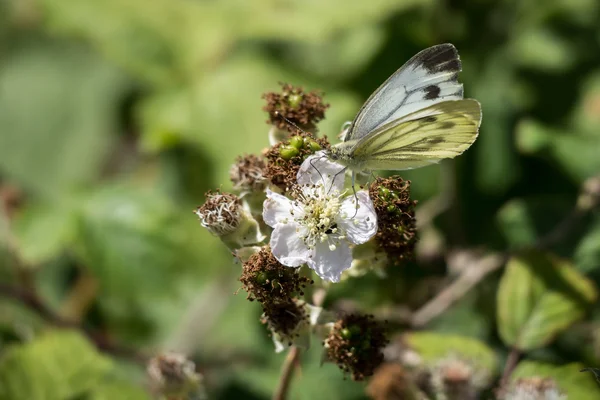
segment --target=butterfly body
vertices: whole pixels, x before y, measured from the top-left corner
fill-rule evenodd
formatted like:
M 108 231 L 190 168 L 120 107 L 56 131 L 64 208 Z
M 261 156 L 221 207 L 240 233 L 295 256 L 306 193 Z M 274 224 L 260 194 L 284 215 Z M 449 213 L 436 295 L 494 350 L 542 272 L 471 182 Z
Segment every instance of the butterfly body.
M 397 71 L 373 93 L 361 108 L 345 134 L 343 142 L 332 147 L 327 154 L 329 158 L 346 167 L 354 173 L 372 170 L 402 170 L 416 168 L 436 163 L 443 159 L 456 157 L 470 147 L 477 137 L 481 118 L 481 106 L 475 99 L 463 99 L 463 88 L 457 78 L 462 66 L 457 52 L 452 44 L 442 44 L 425 49 L 416 55 Z

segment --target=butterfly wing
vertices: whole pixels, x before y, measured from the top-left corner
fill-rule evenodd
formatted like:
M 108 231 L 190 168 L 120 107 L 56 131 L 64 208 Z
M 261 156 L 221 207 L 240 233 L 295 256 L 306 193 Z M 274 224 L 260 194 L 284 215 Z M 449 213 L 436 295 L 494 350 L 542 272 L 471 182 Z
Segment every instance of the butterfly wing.
M 381 85 L 369 98 L 359 111 L 345 136 L 344 141 L 357 140 L 362 138 L 379 127 L 418 110 L 443 101 L 463 99 L 463 86 L 458 81 L 458 74 L 461 70 L 461 62 L 456 48 L 451 44 L 442 44 L 425 49 L 414 56 Z
M 351 149 L 351 157 L 360 163 L 365 170 L 400 170 L 416 168 L 436 163 L 445 158 L 453 158 L 461 154 L 470 147 L 477 137 L 481 119 L 481 108 L 480 103 L 472 99 L 464 99 L 441 102 L 417 111 L 383 126 L 357 142 Z

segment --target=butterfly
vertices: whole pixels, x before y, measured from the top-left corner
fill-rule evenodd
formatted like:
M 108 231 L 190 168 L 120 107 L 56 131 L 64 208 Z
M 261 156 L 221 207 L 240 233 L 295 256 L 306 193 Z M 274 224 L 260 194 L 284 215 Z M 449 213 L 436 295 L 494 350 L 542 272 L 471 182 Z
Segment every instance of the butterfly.
M 480 103 L 473 99 L 463 99 L 463 85 L 458 82 L 458 74 L 461 70 L 461 62 L 456 48 L 451 44 L 441 44 L 423 50 L 414 56 L 382 84 L 365 102 L 343 135 L 343 142 L 331 147 L 325 156 L 352 171 L 353 185 L 355 173 L 376 170 L 401 170 L 417 168 L 436 163 L 443 159 L 456 157 L 468 149 L 477 138 L 482 116 Z

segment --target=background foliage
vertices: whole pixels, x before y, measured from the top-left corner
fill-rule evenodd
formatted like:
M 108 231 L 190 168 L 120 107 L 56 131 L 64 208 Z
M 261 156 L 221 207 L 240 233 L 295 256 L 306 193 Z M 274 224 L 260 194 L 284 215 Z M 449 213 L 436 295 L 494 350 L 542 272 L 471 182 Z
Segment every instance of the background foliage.
M 0 221 L 0 399 L 144 398 L 144 369 L 128 351 L 150 354 L 167 348 L 186 352 L 196 361 L 212 398 L 269 398 L 277 382 L 284 355 L 277 354 L 259 321 L 260 309 L 237 291 L 239 270 L 218 240 L 200 227 L 192 211 L 208 188 L 229 188 L 228 168 L 238 154 L 258 152 L 269 144 L 261 95 L 283 81 L 322 91 L 331 107 L 319 131 L 333 138 L 371 92 L 414 53 L 435 43 L 453 42 L 461 54 L 466 97 L 478 98 L 484 108 L 481 135 L 471 150 L 455 161 L 401 174 L 412 181 L 412 194 L 422 207 L 439 198 L 443 206 L 423 228 L 417 261 L 391 271 L 384 282 L 372 274 L 334 286 L 326 304 L 332 308 L 346 298 L 363 311 L 403 308 L 418 309 L 461 272 L 447 263 L 455 248 L 476 252 L 511 250 L 533 244 L 573 210 L 584 181 L 600 171 L 600 3 L 594 0 L 495 1 L 373 0 L 366 2 L 329 1 L 75 0 L 1 0 L 0 5 L 0 193 L 4 211 Z M 577 371 L 583 366 L 600 366 L 600 310 L 595 303 L 600 274 L 600 217 L 591 212 L 543 253 L 517 256 L 426 326 L 429 331 L 478 339 L 494 351 L 499 372 L 511 347 L 519 349 L 528 360 L 515 370 L 515 377 L 539 372 L 574 382 L 594 379 Z M 363 385 L 346 380 L 333 364 L 319 366 L 320 346 L 312 346 L 292 387 L 292 398 L 363 399 Z M 6 294 L 8 286 L 34 292 L 53 313 L 46 319 Z M 106 347 L 96 349 L 80 329 L 54 330 L 76 321 Z M 429 358 L 437 354 L 425 335 L 419 342 Z M 391 324 L 400 332 L 407 325 L 398 321 Z M 572 398 L 596 398 L 587 391 Z

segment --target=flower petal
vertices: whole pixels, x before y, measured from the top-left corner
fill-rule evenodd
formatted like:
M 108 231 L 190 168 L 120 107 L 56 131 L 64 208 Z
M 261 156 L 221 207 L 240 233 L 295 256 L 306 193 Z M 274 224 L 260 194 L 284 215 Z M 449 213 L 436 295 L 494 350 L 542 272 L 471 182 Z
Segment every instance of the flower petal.
M 318 243 L 312 255 L 308 262 L 309 267 L 313 269 L 320 278 L 334 282 L 339 282 L 342 272 L 347 269 L 350 268 L 352 260 L 351 251 L 347 242 L 342 241 L 339 242 L 334 250 L 330 250 L 328 242 Z
M 377 216 L 371 199 L 366 191 L 359 191 L 354 195 L 346 197 L 342 202 L 340 213 L 336 221 L 341 232 L 345 232 L 347 239 L 354 244 L 361 244 L 366 242 L 372 238 L 377 232 Z M 358 200 L 358 209 L 356 209 L 356 200 Z
M 271 236 L 270 245 L 272 253 L 277 260 L 283 265 L 293 267 L 297 267 L 305 263 L 309 260 L 311 253 L 305 244 L 300 238 L 301 232 L 297 232 L 305 228 L 300 227 L 294 223 L 290 224 L 277 224 Z
M 267 188 L 267 197 L 263 204 L 263 219 L 267 225 L 274 227 L 279 223 L 287 223 L 287 219 L 292 217 L 291 213 L 293 208 L 292 201 L 286 197 L 280 194 L 274 192 Z
M 297 177 L 298 184 L 303 185 L 321 185 L 325 187 L 327 192 L 332 188 L 339 192 L 343 191 L 345 178 L 345 167 L 329 160 L 323 151 L 319 151 L 305 160 L 300 167 Z

